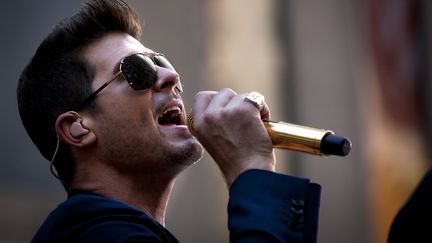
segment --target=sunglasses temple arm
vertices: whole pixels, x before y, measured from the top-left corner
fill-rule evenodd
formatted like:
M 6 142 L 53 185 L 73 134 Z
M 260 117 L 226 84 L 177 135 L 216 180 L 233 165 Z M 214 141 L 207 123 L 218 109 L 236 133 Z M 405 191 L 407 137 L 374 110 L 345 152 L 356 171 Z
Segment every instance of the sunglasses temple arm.
M 113 81 L 121 74 L 121 71 L 117 72 L 112 79 L 105 83 L 101 86 L 89 96 L 88 96 L 76 110 L 79 110 L 89 104 L 101 90 L 102 90 Z

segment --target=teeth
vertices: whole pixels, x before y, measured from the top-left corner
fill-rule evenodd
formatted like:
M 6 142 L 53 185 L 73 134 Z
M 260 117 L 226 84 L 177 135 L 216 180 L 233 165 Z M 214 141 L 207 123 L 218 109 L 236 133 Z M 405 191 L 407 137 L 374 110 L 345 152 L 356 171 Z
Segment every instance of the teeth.
M 176 106 L 172 106 L 174 107 L 171 107 L 164 111 L 164 113 L 159 116 L 161 117 L 167 113 L 170 112 L 175 112 L 179 114 L 180 112 L 181 114 L 181 110 L 180 107 Z

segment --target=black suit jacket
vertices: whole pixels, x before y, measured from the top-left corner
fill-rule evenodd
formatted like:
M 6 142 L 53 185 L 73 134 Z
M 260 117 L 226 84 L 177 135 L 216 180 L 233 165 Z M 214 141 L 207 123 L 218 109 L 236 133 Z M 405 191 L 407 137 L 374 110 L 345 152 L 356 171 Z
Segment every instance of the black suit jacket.
M 309 180 L 260 170 L 249 170 L 240 175 L 234 182 L 230 189 L 230 197 L 228 206 L 230 237 L 231 242 L 315 242 L 317 234 L 319 201 L 320 197 L 320 186 L 309 183 Z M 31 242 L 144 242 L 179 242 L 176 238 L 165 228 L 146 214 L 133 207 L 118 201 L 110 199 L 94 193 L 74 189 L 69 195 L 68 199 L 57 207 L 48 217 Z
M 320 195 L 321 188 L 318 184 L 311 183 L 306 179 L 258 170 L 249 170 L 239 176 L 230 189 L 230 196 L 228 208 L 228 216 L 231 242 L 316 242 L 317 238 Z

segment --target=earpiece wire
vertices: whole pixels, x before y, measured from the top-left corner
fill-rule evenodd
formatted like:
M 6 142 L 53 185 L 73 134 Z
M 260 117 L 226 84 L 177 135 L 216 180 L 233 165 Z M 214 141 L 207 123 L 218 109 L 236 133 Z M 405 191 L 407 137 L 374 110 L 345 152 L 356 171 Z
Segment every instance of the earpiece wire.
M 50 161 L 50 170 L 51 174 L 63 184 L 67 191 L 70 191 L 71 189 L 67 183 L 63 180 L 61 178 L 58 174 L 57 170 L 54 167 L 54 161 L 58 152 L 60 145 L 60 139 L 57 133 L 56 135 L 57 139 L 56 143 L 56 147 L 52 157 Z

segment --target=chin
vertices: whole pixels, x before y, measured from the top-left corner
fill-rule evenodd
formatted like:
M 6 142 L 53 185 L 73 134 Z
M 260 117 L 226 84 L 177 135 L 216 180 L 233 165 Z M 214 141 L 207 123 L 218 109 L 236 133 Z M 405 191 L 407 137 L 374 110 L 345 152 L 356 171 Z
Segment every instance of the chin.
M 189 165 L 196 163 L 202 159 L 204 154 L 204 149 L 202 145 L 196 140 L 194 142 L 190 144 L 184 149 L 179 157 L 180 164 Z

